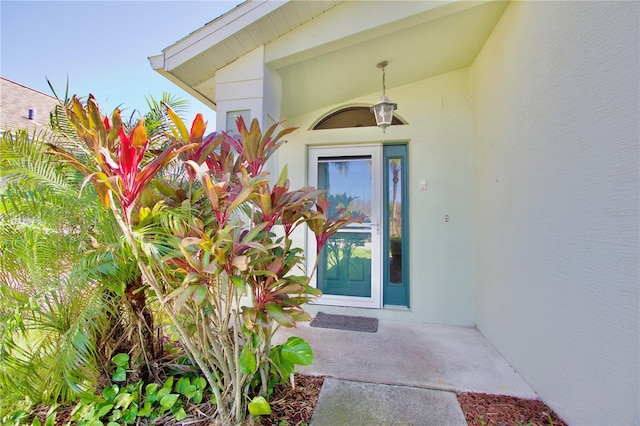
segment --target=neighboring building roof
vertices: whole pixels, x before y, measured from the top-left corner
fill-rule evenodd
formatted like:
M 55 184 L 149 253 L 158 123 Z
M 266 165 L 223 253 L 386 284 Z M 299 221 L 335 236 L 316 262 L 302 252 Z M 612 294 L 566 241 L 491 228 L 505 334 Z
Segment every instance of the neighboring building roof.
M 40 128 L 49 126 L 49 119 L 50 113 L 59 102 L 56 98 L 2 77 L 0 77 L 0 131 L 9 130 L 16 130 L 22 128 L 33 130 L 34 126 Z

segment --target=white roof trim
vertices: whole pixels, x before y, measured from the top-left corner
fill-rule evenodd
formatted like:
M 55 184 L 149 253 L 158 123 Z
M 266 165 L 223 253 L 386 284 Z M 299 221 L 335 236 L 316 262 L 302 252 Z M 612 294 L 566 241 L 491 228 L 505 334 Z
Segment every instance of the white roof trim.
M 209 48 L 216 45 L 243 30 L 251 24 L 270 14 L 292 0 L 265 0 L 261 1 L 248 1 L 239 5 L 225 14 L 179 41 L 163 50 L 164 58 L 164 69 L 169 71 L 203 52 Z

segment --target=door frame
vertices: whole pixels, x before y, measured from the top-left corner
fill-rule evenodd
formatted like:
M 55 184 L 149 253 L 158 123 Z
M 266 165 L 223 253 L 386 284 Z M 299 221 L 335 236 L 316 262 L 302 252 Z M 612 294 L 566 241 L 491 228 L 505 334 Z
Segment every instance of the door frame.
M 371 275 L 371 297 L 332 295 L 321 295 L 315 303 L 323 305 L 370 308 L 378 309 L 382 308 L 383 273 L 382 264 L 383 228 L 382 191 L 383 178 L 382 163 L 382 144 L 364 144 L 362 145 L 334 145 L 312 146 L 308 147 L 308 184 L 317 188 L 318 178 L 318 162 L 319 158 L 340 156 L 349 157 L 361 157 L 365 155 L 371 155 L 372 196 L 372 209 L 370 230 L 372 242 Z M 316 243 L 314 233 L 307 228 L 307 267 L 309 271 L 316 262 Z M 314 273 L 310 280 L 310 285 L 317 288 L 317 273 Z

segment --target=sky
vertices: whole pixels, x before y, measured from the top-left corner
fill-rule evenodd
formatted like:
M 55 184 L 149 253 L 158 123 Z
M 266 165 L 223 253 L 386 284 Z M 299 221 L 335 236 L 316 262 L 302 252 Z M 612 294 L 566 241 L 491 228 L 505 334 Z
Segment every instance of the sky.
M 215 131 L 215 112 L 152 69 L 147 57 L 161 54 L 164 49 L 238 5 L 241 1 L 216 0 L 212 1 L 164 1 L 160 0 L 118 1 L 31 1 L 27 0 L 17 1 L 0 0 L 0 76 L 50 95 L 49 79 L 59 96 L 64 96 L 68 78 L 70 95 L 76 94 L 83 98 L 93 93 L 103 113 L 110 115 L 114 108 L 121 107 L 123 119 L 136 109 L 147 111 L 146 97 L 152 96 L 159 100 L 164 91 L 189 101 L 189 109 L 185 115 L 185 122 L 190 123 L 199 111 L 208 122 L 207 131 Z

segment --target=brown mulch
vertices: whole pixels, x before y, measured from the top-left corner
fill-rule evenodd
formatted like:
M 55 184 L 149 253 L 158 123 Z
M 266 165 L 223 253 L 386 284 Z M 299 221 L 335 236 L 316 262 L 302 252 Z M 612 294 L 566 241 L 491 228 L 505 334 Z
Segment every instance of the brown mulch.
M 462 393 L 457 395 L 460 406 L 469 426 L 568 426 L 553 411 L 540 400 L 533 400 L 501 395 L 495 395 L 480 393 Z M 295 388 L 289 385 L 277 385 L 269 401 L 273 412 L 269 417 L 264 416 L 259 419 L 262 426 L 302 426 L 309 425 L 325 376 L 307 376 L 295 373 Z M 59 413 L 57 424 L 62 424 L 68 420 L 72 407 Z M 37 413 L 43 423 L 46 411 Z
M 261 417 L 261 423 L 264 426 L 278 426 L 282 424 L 289 426 L 309 425 L 325 376 L 307 376 L 296 373 L 294 379 L 295 387 L 293 388 L 289 385 L 277 385 L 269 401 L 273 413 L 268 417 Z
M 548 406 L 539 400 L 533 400 L 501 395 L 494 395 L 479 393 L 463 393 L 458 395 L 458 400 L 469 426 L 493 426 L 512 425 L 535 426 L 567 426 Z

